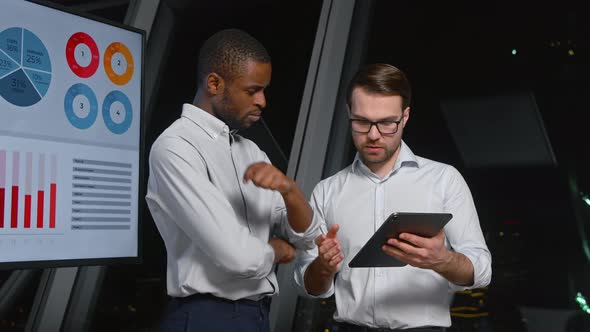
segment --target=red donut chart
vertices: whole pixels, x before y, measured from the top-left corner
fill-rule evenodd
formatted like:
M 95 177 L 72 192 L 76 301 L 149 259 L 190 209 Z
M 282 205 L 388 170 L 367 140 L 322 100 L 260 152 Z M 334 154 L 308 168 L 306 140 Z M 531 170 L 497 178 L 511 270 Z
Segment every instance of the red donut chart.
M 96 43 L 92 37 L 85 33 L 81 32 L 77 32 L 70 37 L 66 46 L 66 59 L 71 70 L 78 76 L 82 78 L 87 78 L 93 75 L 98 68 L 100 62 L 99 59 L 99 52 Z

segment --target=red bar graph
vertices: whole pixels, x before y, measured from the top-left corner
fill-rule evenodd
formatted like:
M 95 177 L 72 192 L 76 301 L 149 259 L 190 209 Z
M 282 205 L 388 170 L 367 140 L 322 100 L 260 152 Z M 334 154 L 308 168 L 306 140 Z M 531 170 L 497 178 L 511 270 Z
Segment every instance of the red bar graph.
M 57 187 L 55 183 L 51 183 L 50 200 L 50 218 L 49 227 L 51 228 L 55 228 L 56 207 L 56 201 Z
M 44 191 L 40 190 L 37 194 L 37 228 L 43 228 L 44 204 Z
M 44 188 L 45 180 L 45 154 L 40 154 L 39 159 L 39 165 L 38 169 L 39 173 L 38 176 L 38 180 L 37 205 L 37 228 L 43 228 L 44 208 L 44 199 L 45 197 L 44 192 L 45 186 Z
M 0 228 L 4 228 L 4 198 L 6 194 L 6 189 L 2 188 L 0 188 Z
M 6 188 L 2 187 L 0 189 L 0 228 L 3 228 L 4 226 L 4 222 L 5 204 L 5 189 Z
M 11 200 L 12 198 L 11 213 L 11 228 L 18 228 L 18 212 L 19 190 L 18 186 L 19 182 L 19 169 L 20 153 L 16 151 L 13 154 L 13 158 L 12 181 L 12 195 Z
M 57 159 L 55 155 L 51 155 L 51 175 L 50 182 L 51 180 L 50 187 L 50 215 L 49 228 L 55 228 L 56 210 L 57 186 L 56 182 L 57 174 Z
M 4 227 L 5 202 L 5 198 L 6 192 L 5 188 L 6 182 L 5 184 L 6 176 L 5 174 L 6 170 L 6 150 L 0 150 L 0 228 Z
M 32 200 L 31 202 L 32 178 L 32 164 L 33 156 L 31 152 L 26 152 L 26 163 L 25 186 L 25 200 L 24 223 L 24 228 L 31 228 L 31 206 Z
M 31 226 L 31 195 L 25 195 L 25 203 L 24 222 L 24 228 L 30 228 Z
M 12 151 L 0 150 L 0 230 L 5 228 L 14 229 L 57 229 L 57 155 L 48 156 L 44 153 Z
M 18 186 L 12 186 L 12 192 L 11 219 L 11 228 L 17 228 L 18 224 L 17 225 L 18 217 L 18 196 L 19 190 Z

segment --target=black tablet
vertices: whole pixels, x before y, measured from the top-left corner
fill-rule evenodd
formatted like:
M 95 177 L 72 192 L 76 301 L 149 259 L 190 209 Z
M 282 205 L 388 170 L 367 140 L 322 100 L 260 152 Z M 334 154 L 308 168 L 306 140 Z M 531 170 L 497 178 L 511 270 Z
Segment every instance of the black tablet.
M 389 238 L 398 237 L 400 233 L 409 233 L 424 237 L 433 237 L 444 227 L 446 223 L 452 219 L 452 214 L 446 213 L 417 213 L 397 212 L 391 214 L 349 263 L 349 267 L 353 268 L 360 267 L 389 267 L 404 266 L 407 264 L 383 253 L 382 246 L 386 243 Z

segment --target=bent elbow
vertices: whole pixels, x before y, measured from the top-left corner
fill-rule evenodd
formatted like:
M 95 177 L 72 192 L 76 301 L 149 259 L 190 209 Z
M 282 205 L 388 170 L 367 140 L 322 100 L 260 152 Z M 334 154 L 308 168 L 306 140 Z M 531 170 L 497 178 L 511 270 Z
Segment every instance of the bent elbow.
M 230 255 L 220 264 L 220 268 L 230 275 L 240 279 L 261 279 L 267 276 L 271 272 L 273 264 L 274 256 L 269 257 L 266 252 L 261 255 Z

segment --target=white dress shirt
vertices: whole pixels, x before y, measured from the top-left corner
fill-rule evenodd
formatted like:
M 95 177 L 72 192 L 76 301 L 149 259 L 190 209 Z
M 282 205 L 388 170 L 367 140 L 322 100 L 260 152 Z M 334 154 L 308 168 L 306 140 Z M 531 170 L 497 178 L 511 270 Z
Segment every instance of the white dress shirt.
M 333 176 L 321 181 L 314 189 L 311 201 L 315 217 L 321 224 L 321 229 L 324 235 L 332 224 L 340 224 L 337 236 L 344 255 L 342 267 L 329 291 L 319 297 L 328 297 L 335 293 L 336 307 L 335 320 L 371 327 L 398 328 L 408 328 L 424 326 L 451 326 L 449 303 L 455 290 L 488 286 L 491 279 L 491 256 L 484 239 L 470 191 L 460 173 L 452 166 L 415 156 L 403 141 L 400 152 L 392 171 L 382 179 L 370 171 L 357 156 L 353 164 Z M 474 269 L 474 284 L 469 287 L 461 287 L 453 284 L 434 271 L 410 266 L 382 268 L 349 268 L 348 263 L 392 212 L 436 212 L 453 213 L 453 218 L 445 227 L 446 245 L 455 251 L 463 254 L 472 262 Z M 308 266 L 317 256 L 317 247 L 299 254 L 295 269 L 295 280 L 301 291 L 309 296 L 304 288 L 303 277 Z
M 288 223 L 284 202 L 279 192 L 259 188 L 251 183 L 243 184 L 242 178 L 248 166 L 256 162 L 269 160 L 255 143 L 231 132 L 226 124 L 212 115 L 190 104 L 184 104 L 181 117 L 162 133 L 152 146 L 149 158 L 150 172 L 146 199 L 153 218 L 164 241 L 167 253 L 167 292 L 172 297 L 184 297 L 196 293 L 210 293 L 216 296 L 233 300 L 244 298 L 256 299 L 279 292 L 273 266 L 274 252 L 268 242 L 273 232 L 287 239 L 298 248 L 313 248 L 313 234 L 317 231 L 310 227 L 303 233 L 296 233 Z

